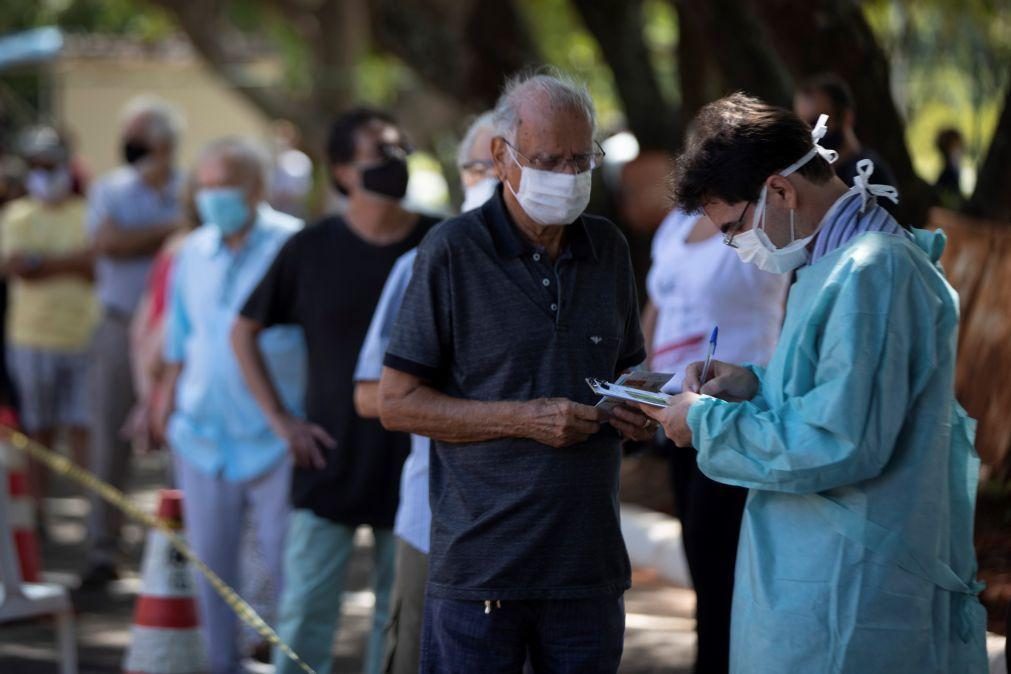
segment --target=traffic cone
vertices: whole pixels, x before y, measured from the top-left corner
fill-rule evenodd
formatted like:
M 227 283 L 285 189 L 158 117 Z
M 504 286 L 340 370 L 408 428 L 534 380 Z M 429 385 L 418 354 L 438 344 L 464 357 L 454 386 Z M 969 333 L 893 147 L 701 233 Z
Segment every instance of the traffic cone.
M 4 462 L 8 475 L 8 486 L 10 497 L 10 526 L 13 532 L 22 577 L 25 582 L 36 583 L 40 578 L 40 554 L 36 531 L 35 514 L 28 487 L 27 462 L 26 456 L 11 445 L 8 438 L 4 437 L 0 446 L 0 459 Z M 1 407 L 0 412 L 0 425 L 13 429 L 19 428 L 16 414 L 10 407 Z
M 198 620 L 194 595 L 194 584 L 189 563 L 183 555 L 173 548 L 165 534 L 156 529 L 149 532 L 142 564 L 142 591 L 136 602 L 130 644 L 124 659 L 124 671 L 128 674 L 195 674 L 207 671 L 207 663 L 198 628 Z M 182 529 L 182 493 L 177 490 L 161 490 L 158 511 L 159 517 L 172 523 L 175 528 Z

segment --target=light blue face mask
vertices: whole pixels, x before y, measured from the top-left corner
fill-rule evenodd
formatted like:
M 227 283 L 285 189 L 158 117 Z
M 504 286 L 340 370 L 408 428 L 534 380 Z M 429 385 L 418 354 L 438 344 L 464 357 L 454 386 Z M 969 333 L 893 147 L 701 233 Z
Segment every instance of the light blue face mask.
M 219 187 L 215 188 L 204 188 L 197 191 L 195 198 L 197 210 L 203 224 L 217 227 L 223 236 L 229 236 L 241 230 L 250 220 L 251 212 L 244 189 L 235 187 Z

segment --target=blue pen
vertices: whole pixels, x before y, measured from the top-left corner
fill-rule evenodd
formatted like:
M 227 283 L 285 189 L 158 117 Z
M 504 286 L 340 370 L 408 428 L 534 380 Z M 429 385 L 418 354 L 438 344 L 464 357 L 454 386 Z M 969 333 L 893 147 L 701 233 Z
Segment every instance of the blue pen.
M 709 341 L 706 358 L 703 367 L 699 385 L 699 391 L 706 381 L 710 370 L 712 359 L 716 349 L 718 336 L 718 326 L 714 326 Z

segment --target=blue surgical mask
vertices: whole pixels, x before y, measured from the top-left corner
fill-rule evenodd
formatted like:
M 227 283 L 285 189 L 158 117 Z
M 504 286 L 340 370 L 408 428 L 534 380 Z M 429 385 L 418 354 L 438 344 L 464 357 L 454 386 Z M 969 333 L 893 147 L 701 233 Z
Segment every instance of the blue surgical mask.
M 251 211 L 246 199 L 246 194 L 243 189 L 235 187 L 218 187 L 199 189 L 195 196 L 195 200 L 198 213 L 203 224 L 217 227 L 223 236 L 229 236 L 239 231 L 250 221 Z

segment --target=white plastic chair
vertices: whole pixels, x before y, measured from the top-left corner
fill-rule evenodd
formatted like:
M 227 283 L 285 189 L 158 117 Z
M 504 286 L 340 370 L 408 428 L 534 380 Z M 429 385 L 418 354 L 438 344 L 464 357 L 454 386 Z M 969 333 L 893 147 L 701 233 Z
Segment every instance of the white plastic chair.
M 60 674 L 77 674 L 77 652 L 73 611 L 67 588 L 54 583 L 23 583 L 10 521 L 10 508 L 8 475 L 5 461 L 0 455 L 0 623 L 50 615 L 55 616 L 61 666 Z M 3 447 L 7 451 L 14 451 L 8 447 Z

